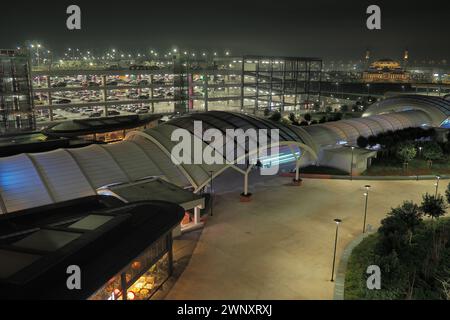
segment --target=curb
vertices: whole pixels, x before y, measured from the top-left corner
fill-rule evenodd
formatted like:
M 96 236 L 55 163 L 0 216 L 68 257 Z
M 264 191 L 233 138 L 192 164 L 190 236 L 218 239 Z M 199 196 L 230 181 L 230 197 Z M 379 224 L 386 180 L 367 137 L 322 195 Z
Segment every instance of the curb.
M 335 280 L 334 295 L 333 300 L 344 300 L 345 280 L 345 276 L 347 268 L 349 258 L 354 248 L 362 242 L 366 238 L 370 235 L 374 233 L 374 231 L 370 232 L 363 234 L 361 234 L 355 239 L 348 244 L 341 255 L 339 265 L 337 271 Z
M 436 180 L 436 175 L 408 176 L 353 176 L 353 177 L 346 175 L 338 175 L 316 174 L 300 174 L 300 178 L 319 179 L 325 179 L 348 180 L 393 180 L 391 181 L 400 180 L 398 181 L 407 180 L 413 180 L 417 181 L 424 180 Z M 450 175 L 440 175 L 441 180 L 446 180 L 450 179 Z M 294 176 L 294 174 L 288 173 L 284 173 L 279 176 L 285 177 L 289 177 Z

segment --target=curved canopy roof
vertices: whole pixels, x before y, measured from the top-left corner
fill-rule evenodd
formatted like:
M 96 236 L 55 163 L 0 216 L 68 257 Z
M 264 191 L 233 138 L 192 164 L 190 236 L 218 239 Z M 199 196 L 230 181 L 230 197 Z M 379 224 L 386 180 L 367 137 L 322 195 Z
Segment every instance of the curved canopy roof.
M 386 114 L 376 115 L 368 117 L 337 121 L 303 127 L 305 131 L 309 134 L 312 140 L 320 147 L 339 144 L 344 144 L 355 145 L 359 136 L 367 137 L 372 135 L 376 135 L 382 132 L 391 131 L 412 127 L 419 127 L 425 125 L 432 125 L 431 117 L 423 111 L 418 110 L 416 111 L 408 111 Z
M 437 127 L 441 126 L 444 121 L 450 116 L 450 101 L 439 97 L 419 95 L 402 95 L 385 99 L 370 106 L 364 114 L 363 117 L 369 117 L 375 115 L 390 113 L 389 114 L 403 111 L 412 110 L 420 110 L 426 113 L 432 120 L 432 126 Z
M 182 127 L 191 133 L 192 143 L 197 142 L 205 148 L 206 144 L 195 135 L 193 129 L 195 120 L 203 120 L 203 131 L 209 128 L 215 128 L 223 132 L 227 129 L 279 129 L 279 144 L 287 144 L 303 148 L 315 155 L 315 150 L 311 137 L 302 128 L 291 128 L 282 124 L 242 114 L 222 112 L 208 112 L 210 113 L 195 114 L 173 120 L 154 129 L 132 132 L 123 142 L 101 145 L 94 144 L 83 148 L 67 149 L 60 149 L 48 152 L 32 154 L 22 154 L 12 157 L 0 158 L 0 213 L 14 212 L 34 207 L 71 200 L 96 194 L 96 190 L 109 185 L 129 183 L 151 177 L 159 176 L 179 186 L 190 187 L 198 190 L 208 183 L 212 175 L 217 176 L 231 165 L 227 163 L 221 164 L 185 164 L 175 165 L 171 157 L 171 151 L 177 142 L 171 140 L 172 131 Z M 258 151 L 259 146 L 254 150 L 248 150 L 247 146 L 242 146 L 236 143 L 234 147 L 243 149 L 244 156 Z M 191 160 L 195 156 L 190 154 Z
M 215 111 L 191 114 L 172 120 L 153 129 L 128 133 L 125 141 L 103 145 L 91 145 L 86 147 L 73 149 L 60 149 L 49 152 L 32 154 L 24 154 L 0 159 L 0 213 L 13 212 L 39 206 L 66 201 L 96 194 L 97 189 L 110 185 L 128 183 L 156 176 L 182 187 L 192 187 L 196 192 L 204 187 L 211 179 L 231 167 L 242 173 L 242 169 L 226 161 L 228 152 L 241 151 L 244 160 L 267 146 L 261 146 L 255 141 L 256 147 L 244 144 L 234 143 L 234 150 L 227 150 L 218 156 L 225 158 L 222 164 L 206 164 L 202 162 L 196 164 L 194 154 L 188 154 L 193 163 L 176 165 L 172 158 L 172 150 L 179 141 L 172 141 L 172 133 L 177 129 L 182 128 L 187 130 L 192 144 L 202 144 L 203 150 L 207 146 L 201 137 L 207 129 L 214 128 L 225 134 L 227 129 L 266 129 L 270 140 L 271 129 L 279 129 L 279 146 L 287 145 L 294 154 L 296 148 L 302 149 L 301 155 L 308 152 L 315 160 L 320 149 L 328 145 L 345 144 L 355 145 L 359 136 L 375 135 L 381 132 L 416 126 L 430 125 L 433 123 L 431 114 L 419 109 L 387 114 L 381 114 L 363 118 L 339 121 L 303 127 L 291 126 L 245 114 Z M 194 121 L 202 121 L 201 133 L 194 130 Z M 225 136 L 225 142 L 236 142 Z

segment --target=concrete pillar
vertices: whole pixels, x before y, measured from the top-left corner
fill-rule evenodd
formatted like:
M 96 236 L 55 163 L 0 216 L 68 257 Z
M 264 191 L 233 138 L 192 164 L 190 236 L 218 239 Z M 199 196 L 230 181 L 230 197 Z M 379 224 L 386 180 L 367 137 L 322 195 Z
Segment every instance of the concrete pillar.
M 155 111 L 154 104 L 155 104 L 153 100 L 154 98 L 154 89 L 153 85 L 154 79 L 154 75 L 152 75 L 154 74 L 150 75 L 150 83 L 151 87 L 150 90 L 151 106 L 151 112 L 154 113 Z
M 244 56 L 242 60 L 241 71 L 241 101 L 240 106 L 241 104 L 241 110 L 244 110 L 245 89 L 245 58 Z
M 101 80 L 102 78 L 101 84 L 102 82 L 102 100 L 103 102 L 107 102 L 107 97 L 106 80 L 106 75 L 102 75 Z M 106 104 L 105 103 L 104 110 L 104 116 L 108 116 L 108 108 Z
M 194 223 L 195 225 L 200 224 L 201 220 L 200 222 L 200 212 L 201 208 L 198 206 L 197 205 L 194 209 Z
M 52 94 L 50 90 L 51 86 L 51 77 L 49 76 L 47 76 L 47 89 L 48 87 L 49 91 L 47 91 L 47 100 L 49 107 L 49 111 L 50 121 L 53 121 L 53 115 L 52 98 Z
M 247 195 L 248 193 L 248 177 L 249 173 L 247 173 L 249 172 L 245 173 L 244 178 L 244 195 Z
M 205 75 L 203 86 L 204 94 L 204 106 L 205 104 L 204 111 L 208 112 L 208 106 L 209 88 L 208 84 L 209 76 L 207 75 Z
M 244 192 L 241 194 L 240 199 L 241 202 L 250 202 L 251 200 L 251 196 L 252 196 L 248 191 L 248 180 L 249 174 L 252 169 L 254 165 L 252 163 L 246 170 L 242 172 L 244 175 Z

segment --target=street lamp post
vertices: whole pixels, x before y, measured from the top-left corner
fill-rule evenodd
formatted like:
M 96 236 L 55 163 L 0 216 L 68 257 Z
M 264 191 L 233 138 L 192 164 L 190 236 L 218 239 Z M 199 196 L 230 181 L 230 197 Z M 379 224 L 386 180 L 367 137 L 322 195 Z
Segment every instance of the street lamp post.
M 210 175 L 210 189 L 211 205 L 210 216 L 213 216 L 213 200 L 214 202 L 213 193 L 213 171 L 209 171 Z
M 353 169 L 354 155 L 354 151 L 355 147 L 353 146 L 351 146 L 352 153 L 351 154 L 351 161 L 350 176 L 352 182 L 353 179 Z
M 366 192 L 364 193 L 365 199 L 364 219 L 363 224 L 363 232 L 364 234 L 366 229 L 366 225 L 367 211 L 368 205 L 369 189 L 372 187 L 369 185 L 365 185 Z
M 336 224 L 335 240 L 334 245 L 334 251 L 333 258 L 332 271 L 331 280 L 329 281 L 333 282 L 334 280 L 335 264 L 336 258 L 337 242 L 338 238 L 339 224 L 343 221 L 340 219 L 334 219 L 334 221 Z
M 436 179 L 435 188 L 436 186 L 435 191 L 435 198 L 436 198 L 438 194 L 439 182 L 441 177 L 438 175 L 437 174 Z

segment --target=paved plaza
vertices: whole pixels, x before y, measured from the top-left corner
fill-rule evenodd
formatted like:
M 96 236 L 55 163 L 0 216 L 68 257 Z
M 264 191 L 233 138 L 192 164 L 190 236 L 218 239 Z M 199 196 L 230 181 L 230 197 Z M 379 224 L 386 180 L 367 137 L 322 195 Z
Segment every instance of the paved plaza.
M 338 259 L 347 244 L 358 236 L 362 231 L 364 208 L 364 185 L 369 183 L 372 187 L 370 192 L 367 223 L 375 228 L 391 207 L 399 205 L 404 200 L 420 201 L 422 193 L 434 193 L 434 181 L 361 181 L 305 179 L 302 187 L 289 186 L 290 179 L 281 177 L 254 179 L 252 187 L 253 201 L 249 203 L 239 203 L 240 188 L 232 187 L 217 193 L 214 210 L 214 216 L 209 218 L 188 265 L 165 299 L 332 299 L 334 286 L 330 281 L 335 227 L 334 218 L 342 218 L 338 246 Z M 442 182 L 439 191 L 444 192 L 448 180 Z M 234 180 L 237 186 L 241 178 L 237 174 Z M 230 172 L 226 180 L 235 174 Z

